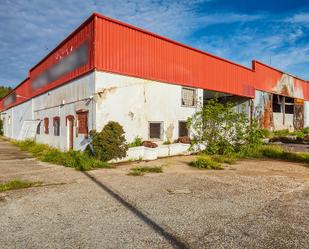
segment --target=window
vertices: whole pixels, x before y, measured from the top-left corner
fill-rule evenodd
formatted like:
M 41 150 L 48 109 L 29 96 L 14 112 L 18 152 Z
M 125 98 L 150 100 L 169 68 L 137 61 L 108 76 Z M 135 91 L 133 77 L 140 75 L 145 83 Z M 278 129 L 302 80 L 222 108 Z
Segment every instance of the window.
M 190 107 L 194 107 L 196 104 L 196 90 L 193 88 L 182 87 L 182 91 L 181 102 L 182 106 Z
M 49 118 L 44 118 L 44 132 L 45 134 L 49 134 Z
M 295 99 L 291 98 L 286 97 L 285 100 L 285 114 L 294 114 L 294 100 Z
M 189 132 L 187 126 L 187 122 L 185 121 L 179 121 L 179 128 L 178 126 L 179 133 L 179 137 L 181 137 L 188 136 L 189 134 Z
M 40 121 L 37 126 L 36 133 L 36 134 L 40 135 L 41 129 L 41 121 Z
M 81 134 L 88 134 L 88 111 L 84 111 L 80 110 L 82 111 L 77 111 L 77 115 L 78 129 L 78 133 Z
M 282 112 L 281 108 L 282 104 L 282 96 L 281 96 L 274 94 L 273 97 L 273 103 L 272 101 L 273 111 L 275 113 L 280 113 Z
M 163 123 L 161 122 L 150 122 L 149 125 L 149 138 L 152 139 L 161 139 L 162 137 Z
M 60 136 L 60 117 L 54 117 L 53 120 L 54 136 Z

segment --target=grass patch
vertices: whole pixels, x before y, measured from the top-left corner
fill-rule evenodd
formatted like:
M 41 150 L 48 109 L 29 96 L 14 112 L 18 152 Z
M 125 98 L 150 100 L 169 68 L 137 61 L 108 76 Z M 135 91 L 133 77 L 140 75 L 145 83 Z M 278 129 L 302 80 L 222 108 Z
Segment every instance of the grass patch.
M 71 167 L 82 171 L 86 171 L 98 168 L 110 168 L 113 166 L 106 162 L 93 158 L 84 152 L 78 151 L 73 151 L 63 152 L 57 149 L 44 144 L 35 143 L 34 141 L 30 140 L 23 141 L 13 141 L 13 143 L 21 149 L 29 152 L 35 157 L 41 161 L 65 166 L 66 167 Z
M 283 147 L 278 145 L 259 145 L 261 146 L 250 147 L 246 148 L 239 153 L 237 155 L 238 158 L 267 158 L 283 160 L 293 162 L 303 163 L 309 165 L 309 153 L 299 152 L 293 152 L 285 151 Z
M 215 160 L 214 157 L 206 155 L 203 156 L 199 156 L 196 160 L 190 162 L 189 165 L 193 167 L 195 167 L 201 169 L 208 169 L 217 170 L 221 170 L 223 169 L 222 164 Z
M 162 167 L 163 166 L 157 166 L 153 167 L 137 167 L 131 168 L 129 173 L 128 174 L 128 175 L 135 176 L 141 176 L 145 174 L 146 173 L 161 173 L 163 172 Z
M 32 182 L 23 180 L 16 179 L 3 183 L 0 184 L 0 192 L 2 192 L 10 190 L 17 189 L 28 188 L 42 185 L 42 182 Z

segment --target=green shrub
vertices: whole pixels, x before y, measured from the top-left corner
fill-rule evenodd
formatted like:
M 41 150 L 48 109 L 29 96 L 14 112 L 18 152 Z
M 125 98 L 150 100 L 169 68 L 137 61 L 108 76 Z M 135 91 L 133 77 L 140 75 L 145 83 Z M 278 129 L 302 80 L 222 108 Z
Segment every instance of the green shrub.
M 201 144 L 205 146 L 205 152 L 208 154 L 231 154 L 239 151 L 245 144 L 257 144 L 261 143 L 262 135 L 258 128 L 257 122 L 255 120 L 251 125 L 248 119 L 248 115 L 244 112 L 239 113 L 235 111 L 235 105 L 229 102 L 225 103 L 221 103 L 216 97 L 207 101 L 205 105 L 190 118 L 188 120 L 188 124 L 192 131 L 193 138 L 192 142 L 192 146 L 201 145 Z
M 262 137 L 264 138 L 268 138 L 272 137 L 272 132 L 268 129 L 259 129 L 260 132 Z
M 274 131 L 274 135 L 280 137 L 288 136 L 290 133 L 288 129 L 284 129 L 282 130 L 278 130 Z
M 302 130 L 304 134 L 309 134 L 309 127 L 306 127 Z
M 2 137 L 3 133 L 3 122 L 1 118 L 0 119 L 0 134 Z
M 223 168 L 219 162 L 215 161 L 212 157 L 208 156 L 200 156 L 195 160 L 189 163 L 190 166 L 195 167 L 201 169 L 210 169 L 219 170 L 223 169 Z
M 117 122 L 110 121 L 109 123 L 105 125 L 101 132 L 91 131 L 90 135 L 92 139 L 92 143 L 94 150 L 96 158 L 103 161 L 109 161 L 113 159 L 120 159 L 126 156 L 126 154 L 128 147 L 126 144 L 123 127 Z
M 129 144 L 128 145 L 129 148 L 134 147 L 142 146 L 142 138 L 138 136 L 136 136 L 133 142 Z

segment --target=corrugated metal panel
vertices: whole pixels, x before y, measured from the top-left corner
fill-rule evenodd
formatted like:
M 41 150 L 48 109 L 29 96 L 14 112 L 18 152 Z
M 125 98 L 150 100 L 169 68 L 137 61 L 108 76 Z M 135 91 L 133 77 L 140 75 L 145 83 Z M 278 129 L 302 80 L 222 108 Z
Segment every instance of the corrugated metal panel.
M 94 47 L 93 43 L 94 37 L 94 24 L 93 19 L 82 25 L 81 28 L 74 32 L 74 34 L 72 35 L 57 47 L 49 56 L 45 58 L 36 66 L 30 70 L 30 75 L 31 83 L 37 77 L 56 64 L 62 59 L 75 51 L 79 47 L 86 42 L 88 45 L 88 60 L 86 64 L 74 70 L 47 84 L 40 88 L 33 90 L 29 84 L 32 97 L 33 96 L 40 94 L 58 86 L 83 74 L 94 68 L 94 62 L 93 57 Z
M 94 15 L 89 18 L 72 33 L 53 50 L 35 66 L 29 71 L 29 78 L 24 81 L 15 88 L 11 93 L 15 93 L 23 97 L 17 97 L 13 104 L 8 105 L 4 105 L 5 101 L 9 96 L 4 97 L 0 102 L 0 110 L 8 109 L 8 108 L 21 103 L 27 101 L 28 99 L 43 93 L 84 74 L 94 69 Z M 88 54 L 87 63 L 79 67 L 74 70 L 62 75 L 58 78 L 39 88 L 33 89 L 32 83 L 37 77 L 41 75 L 59 62 L 64 58 L 71 54 L 84 43 L 88 43 Z
M 8 109 L 9 108 L 15 105 L 17 105 L 30 99 L 30 94 L 28 88 L 29 80 L 31 79 L 27 78 L 7 95 L 7 96 L 0 100 L 0 110 Z M 17 96 L 14 99 L 14 101 L 8 104 L 6 104 L 6 100 L 7 100 L 13 95 Z
M 257 61 L 253 61 L 254 75 L 254 84 L 255 88 L 260 90 L 274 93 L 282 95 L 291 97 L 304 99 L 308 100 L 309 98 L 308 86 L 308 82 L 305 81 L 296 77 L 274 68 Z
M 203 52 L 139 29 L 105 17 L 97 16 L 95 23 L 95 41 L 96 45 L 95 54 L 95 64 L 98 70 L 106 71 L 164 82 L 196 87 L 244 96 L 254 97 L 253 78 L 252 70 L 223 59 L 207 54 Z

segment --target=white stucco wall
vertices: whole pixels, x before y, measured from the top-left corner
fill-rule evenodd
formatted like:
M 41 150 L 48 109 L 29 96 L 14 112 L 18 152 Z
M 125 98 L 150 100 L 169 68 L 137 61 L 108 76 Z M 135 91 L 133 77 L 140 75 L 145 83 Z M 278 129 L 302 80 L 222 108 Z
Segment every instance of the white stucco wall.
M 137 78 L 102 72 L 96 72 L 95 88 L 96 92 L 101 92 L 101 94 L 97 94 L 95 98 L 96 102 L 96 128 L 99 132 L 108 121 L 117 121 L 123 126 L 126 133 L 127 142 L 132 142 L 137 135 L 145 139 L 149 139 L 149 131 L 148 127 L 150 121 L 157 122 L 163 122 L 164 132 L 162 141 L 173 140 L 178 139 L 178 121 L 186 121 L 188 117 L 192 116 L 198 107 L 183 107 L 181 104 L 181 86 L 163 83 Z M 203 89 L 197 89 L 198 100 L 202 101 L 203 93 Z
M 3 112 L 1 116 L 2 116 L 4 123 L 4 136 L 9 137 L 14 139 L 18 139 L 20 135 L 24 121 L 32 120 L 32 100 L 29 100 L 19 105 L 13 107 Z
M 88 124 L 89 130 L 94 129 L 95 118 L 93 115 L 95 112 L 93 102 L 89 97 L 93 95 L 94 91 L 94 72 L 83 77 L 77 79 L 67 84 L 34 98 L 33 106 L 34 112 L 34 119 L 42 120 L 41 127 L 41 131 L 39 135 L 36 135 L 36 141 L 49 144 L 62 150 L 67 150 L 68 146 L 68 128 L 66 125 L 66 116 L 73 115 L 77 119 L 76 111 L 81 109 L 89 111 L 88 116 Z M 76 135 L 76 123 L 75 121 L 73 132 L 74 132 L 73 137 L 74 149 L 77 150 L 84 149 L 90 140 L 82 134 Z M 53 123 L 53 117 L 60 116 L 60 136 L 54 136 Z M 45 134 L 43 121 L 45 117 L 49 118 L 49 134 Z

